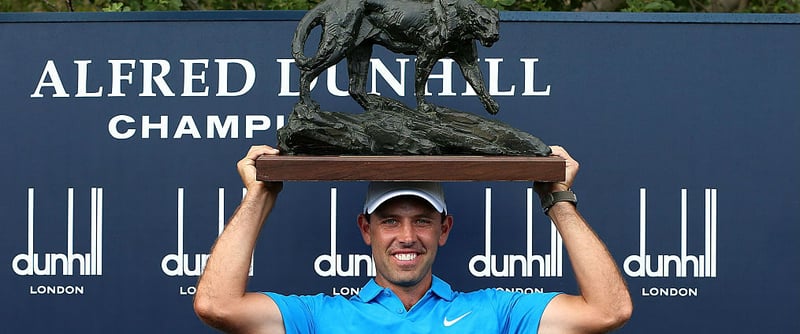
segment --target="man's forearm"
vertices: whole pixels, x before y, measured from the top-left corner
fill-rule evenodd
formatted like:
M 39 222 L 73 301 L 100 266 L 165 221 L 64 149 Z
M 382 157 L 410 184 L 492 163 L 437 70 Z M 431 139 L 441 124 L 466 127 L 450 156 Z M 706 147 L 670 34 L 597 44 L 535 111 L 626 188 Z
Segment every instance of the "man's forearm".
M 632 306 L 630 296 L 626 284 L 606 246 L 586 222 L 572 203 L 562 202 L 554 205 L 548 212 L 562 236 L 573 267 L 578 285 L 582 296 L 588 305 L 598 310 L 604 310 L 612 317 L 629 315 Z
M 215 242 L 203 273 L 198 283 L 196 298 L 207 298 L 211 300 L 224 300 L 228 298 L 237 298 L 244 295 L 246 287 L 251 259 L 257 238 L 263 224 L 274 204 L 277 195 L 264 191 L 249 191 L 229 221 L 223 232 Z

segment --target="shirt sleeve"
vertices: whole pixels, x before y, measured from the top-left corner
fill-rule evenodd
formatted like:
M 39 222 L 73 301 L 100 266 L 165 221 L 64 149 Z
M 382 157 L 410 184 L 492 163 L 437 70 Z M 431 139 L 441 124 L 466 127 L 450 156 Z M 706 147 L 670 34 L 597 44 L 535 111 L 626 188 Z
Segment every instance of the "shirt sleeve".
M 321 295 L 309 296 L 285 295 L 269 292 L 263 292 L 268 296 L 277 304 L 282 316 L 285 330 L 287 334 L 314 333 L 313 314 L 313 309 Z
M 499 291 L 495 290 L 497 302 L 505 320 L 506 333 L 536 333 L 543 313 L 549 303 L 554 297 L 560 293 L 556 292 L 544 293 L 515 293 Z

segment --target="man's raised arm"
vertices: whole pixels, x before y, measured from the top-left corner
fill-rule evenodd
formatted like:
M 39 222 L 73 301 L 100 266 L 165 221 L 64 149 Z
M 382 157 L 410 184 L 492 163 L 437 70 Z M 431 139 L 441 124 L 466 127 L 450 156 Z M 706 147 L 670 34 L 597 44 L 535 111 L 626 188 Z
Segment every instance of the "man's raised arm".
M 244 158 L 238 162 L 237 167 L 247 192 L 245 196 L 214 245 L 212 249 L 203 273 L 198 282 L 194 302 L 194 310 L 202 320 L 211 326 L 230 333 L 283 333 L 284 329 L 281 314 L 276 304 L 265 294 L 246 292 L 246 288 L 251 259 L 258 235 L 282 188 L 282 183 L 267 183 L 256 180 L 255 160 L 262 154 L 278 154 L 277 150 L 267 146 L 252 146 Z
M 554 298 L 545 310 L 540 323 L 539 333 L 589 333 L 606 332 L 622 326 L 630 318 L 633 307 L 630 295 L 624 280 L 619 271 L 614 260 L 604 244 L 578 212 L 576 206 L 568 201 L 553 203 L 547 212 L 555 224 L 563 238 L 576 278 L 581 295 L 560 295 Z M 566 181 L 562 183 L 536 183 L 535 188 L 540 197 L 555 192 L 570 190 L 578 170 L 578 164 L 562 147 L 553 146 L 553 155 L 566 159 Z

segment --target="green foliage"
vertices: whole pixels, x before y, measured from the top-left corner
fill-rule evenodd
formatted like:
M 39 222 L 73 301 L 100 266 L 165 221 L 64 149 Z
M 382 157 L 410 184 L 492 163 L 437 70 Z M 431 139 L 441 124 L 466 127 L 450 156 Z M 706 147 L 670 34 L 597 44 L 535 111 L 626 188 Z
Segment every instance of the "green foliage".
M 510 5 L 506 5 L 503 9 L 509 10 L 520 11 L 552 11 L 551 7 L 546 0 L 518 0 L 512 1 Z M 556 5 L 560 5 L 564 3 L 557 0 Z
M 106 12 L 116 12 L 139 11 L 176 11 L 181 10 L 183 4 L 181 0 L 143 0 L 139 1 L 133 1 L 111 2 L 101 9 Z
M 89 12 L 99 11 L 114 12 L 139 11 L 169 11 L 192 10 L 308 10 L 323 0 L 195 0 L 32 0 L 0 0 L 0 12 L 61 12 L 66 11 Z M 514 1 L 512 0 L 500 0 L 504 1 Z
M 677 11 L 677 7 L 672 1 L 668 0 L 626 0 L 627 7 L 620 11 L 627 12 L 672 12 Z
M 758 13 L 800 13 L 800 0 L 750 0 L 750 7 L 745 10 L 745 12 Z
M 119 2 L 114 2 L 116 3 L 112 3 L 101 9 L 105 12 L 126 12 L 130 11 L 130 7 L 125 6 L 123 3 Z
M 499 10 L 503 10 L 514 4 L 517 0 L 477 0 L 477 2 L 486 7 L 491 8 L 495 8 Z
M 200 0 L 195 2 L 204 10 L 306 10 L 315 6 L 322 0 L 240 0 L 236 1 L 224 0 Z
M 121 12 L 128 11 L 169 11 L 192 10 L 308 10 L 323 0 L 0 0 L 0 11 L 11 12 L 101 11 Z M 704 12 L 713 10 L 712 0 L 627 0 L 617 11 L 636 12 Z M 520 11 L 571 11 L 580 10 L 586 0 L 476 0 L 483 5 L 501 10 Z M 737 12 L 756 13 L 800 13 L 800 0 L 744 0 L 741 8 L 733 9 Z

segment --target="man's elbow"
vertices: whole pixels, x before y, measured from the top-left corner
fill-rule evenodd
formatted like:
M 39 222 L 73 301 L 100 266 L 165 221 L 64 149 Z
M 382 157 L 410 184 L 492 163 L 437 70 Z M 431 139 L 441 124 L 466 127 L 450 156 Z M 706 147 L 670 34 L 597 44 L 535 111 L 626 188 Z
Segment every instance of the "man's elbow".
M 205 323 L 216 328 L 222 328 L 226 322 L 227 317 L 228 319 L 226 308 L 218 302 L 209 297 L 200 295 L 195 295 L 193 306 L 196 315 Z
M 616 307 L 608 313 L 605 321 L 606 325 L 605 327 L 609 330 L 613 330 L 621 327 L 629 321 L 632 316 L 633 310 L 633 305 L 630 299 L 628 299 L 627 302 L 621 304 Z
M 631 319 L 633 311 L 633 307 L 631 303 L 629 306 L 618 311 L 615 321 L 616 325 L 616 328 L 622 327 L 625 324 Z
M 200 296 L 196 294 L 194 299 L 193 304 L 194 311 L 199 318 L 205 322 L 207 322 L 206 319 L 214 318 L 215 310 L 214 306 L 210 299 L 210 298 Z

